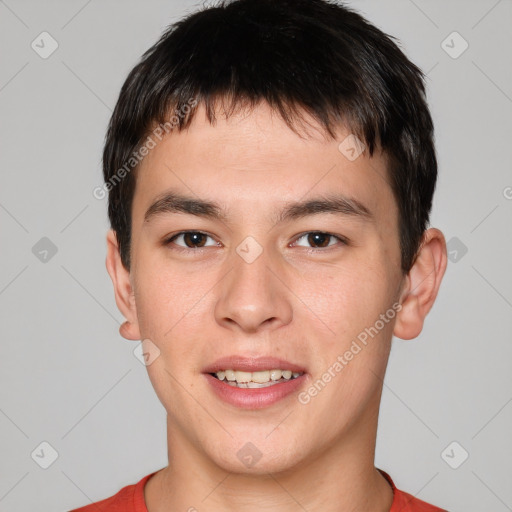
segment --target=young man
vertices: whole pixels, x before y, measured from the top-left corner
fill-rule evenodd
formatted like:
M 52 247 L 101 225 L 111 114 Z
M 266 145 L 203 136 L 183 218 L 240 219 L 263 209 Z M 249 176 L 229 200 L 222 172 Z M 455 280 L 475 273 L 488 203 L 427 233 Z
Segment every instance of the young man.
M 113 281 L 117 304 L 126 319 L 119 332 L 128 340 L 142 340 L 149 377 L 167 413 L 168 465 L 107 499 L 77 511 L 247 511 L 397 512 L 442 510 L 397 490 L 389 476 L 374 466 L 378 411 L 392 335 L 406 340 L 418 336 L 436 297 L 446 266 L 446 245 L 441 231 L 427 227 L 437 173 L 432 121 L 425 101 L 423 75 L 386 35 L 348 8 L 321 0 L 237 0 L 199 11 L 171 27 L 127 77 L 111 120 L 104 150 L 105 191 L 109 193 L 108 271 Z

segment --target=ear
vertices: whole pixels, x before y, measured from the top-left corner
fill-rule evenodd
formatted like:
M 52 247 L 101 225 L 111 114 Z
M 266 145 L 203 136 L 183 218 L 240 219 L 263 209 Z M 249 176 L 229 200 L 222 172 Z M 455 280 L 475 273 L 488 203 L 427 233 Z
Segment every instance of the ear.
M 393 334 L 399 338 L 409 340 L 417 337 L 422 331 L 424 320 L 434 303 L 447 265 L 447 257 L 446 242 L 444 236 L 440 230 L 431 227 L 424 233 L 417 257 L 411 269 L 406 277 L 400 299 L 402 307 L 397 316 Z
M 124 266 L 121 259 L 117 237 L 115 232 L 111 229 L 107 234 L 107 248 L 106 267 L 114 286 L 115 298 L 118 308 L 127 321 L 121 325 L 119 331 L 122 336 L 129 340 L 141 340 L 138 321 L 134 294 L 130 278 L 130 272 Z

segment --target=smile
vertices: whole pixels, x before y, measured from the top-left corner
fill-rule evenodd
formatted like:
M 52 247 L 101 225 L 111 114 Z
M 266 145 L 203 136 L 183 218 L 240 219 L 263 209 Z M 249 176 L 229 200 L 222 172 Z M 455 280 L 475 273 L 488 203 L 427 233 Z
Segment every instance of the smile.
M 244 388 L 262 388 L 271 386 L 292 380 L 301 376 L 304 372 L 293 372 L 289 370 L 274 369 L 252 372 L 228 369 L 212 373 L 211 375 L 233 387 Z

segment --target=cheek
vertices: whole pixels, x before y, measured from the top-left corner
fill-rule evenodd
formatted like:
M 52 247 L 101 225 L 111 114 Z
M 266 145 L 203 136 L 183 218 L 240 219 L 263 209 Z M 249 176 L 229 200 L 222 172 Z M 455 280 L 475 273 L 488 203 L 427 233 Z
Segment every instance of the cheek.
M 137 309 L 141 336 L 155 344 L 160 355 L 146 368 L 150 379 L 159 399 L 173 415 L 185 406 L 188 394 L 183 390 L 183 385 L 191 392 L 196 383 L 190 380 L 190 372 L 194 363 L 200 360 L 201 351 L 200 336 L 202 322 L 200 317 L 204 317 L 204 301 L 200 301 L 210 287 L 197 275 L 185 275 L 154 265 L 145 265 L 147 271 L 138 275 Z
M 137 308 L 141 337 L 152 341 L 159 350 L 159 357 L 147 368 L 148 374 L 161 401 L 171 407 L 169 400 L 175 403 L 181 403 L 182 388 L 178 382 L 192 389 L 196 383 L 190 380 L 190 372 L 195 370 L 192 366 L 201 359 L 201 352 L 204 342 L 204 330 L 206 309 L 209 305 L 205 297 L 212 286 L 205 277 L 205 272 L 178 272 L 161 265 L 145 265 L 146 271 L 138 275 Z M 185 360 L 189 364 L 182 364 Z
M 179 268 L 164 262 L 152 261 L 145 264 L 136 278 L 137 296 L 137 309 L 141 331 L 141 334 L 159 339 L 170 336 L 184 322 L 190 322 L 190 317 L 196 316 L 201 308 L 201 300 L 210 288 L 208 274 L 201 270 L 184 272 Z
M 320 325 L 324 331 L 331 335 L 326 338 L 338 347 L 359 334 L 364 329 L 373 325 L 379 318 L 392 304 L 392 280 L 381 265 L 373 264 L 366 264 L 360 259 L 355 258 L 352 262 L 343 265 L 315 268 L 314 277 L 308 277 L 296 282 L 296 295 L 302 299 L 297 312 L 310 317 L 313 322 Z

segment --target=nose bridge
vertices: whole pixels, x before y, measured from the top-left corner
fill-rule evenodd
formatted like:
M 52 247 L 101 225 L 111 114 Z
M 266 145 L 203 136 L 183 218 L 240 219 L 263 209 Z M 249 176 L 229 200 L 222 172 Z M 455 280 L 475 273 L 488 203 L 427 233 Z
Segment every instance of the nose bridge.
M 279 261 L 271 257 L 271 251 L 265 250 L 251 237 L 247 237 L 232 253 L 230 259 L 230 264 L 233 268 L 221 282 L 218 298 L 215 308 L 215 314 L 218 322 L 224 324 L 237 325 L 241 330 L 254 331 L 261 329 L 263 325 L 280 325 L 288 323 L 291 319 L 292 313 L 291 304 L 286 292 L 286 288 L 275 275 L 275 267 L 279 265 Z

